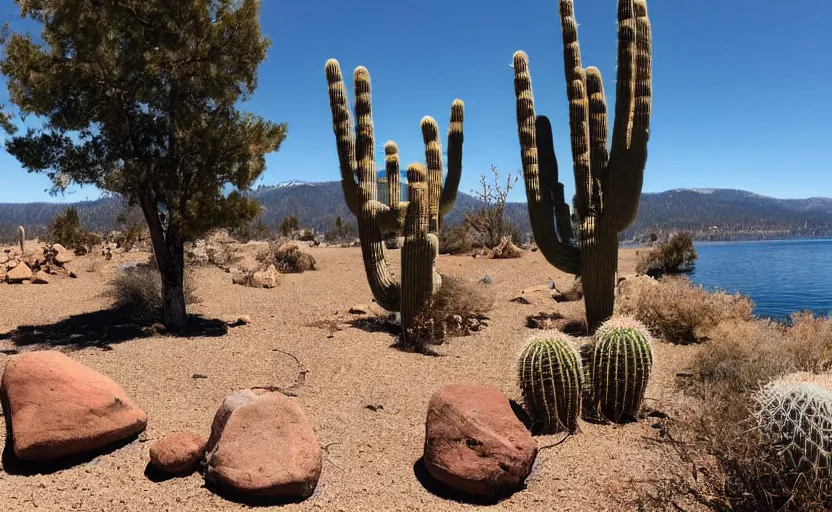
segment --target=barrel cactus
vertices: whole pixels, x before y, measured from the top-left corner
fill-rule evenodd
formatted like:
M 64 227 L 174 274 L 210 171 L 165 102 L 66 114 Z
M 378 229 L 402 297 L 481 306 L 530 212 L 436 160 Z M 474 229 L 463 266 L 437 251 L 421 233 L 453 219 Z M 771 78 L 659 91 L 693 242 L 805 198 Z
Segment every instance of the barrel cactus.
M 811 479 L 829 478 L 832 465 L 832 375 L 817 375 L 798 373 L 771 382 L 761 388 L 754 396 L 754 417 L 763 433 L 769 441 L 781 447 L 781 452 L 790 468 L 803 472 Z
M 652 338 L 647 328 L 639 322 L 629 317 L 614 317 L 601 325 L 595 334 L 591 352 L 588 372 L 591 413 L 614 423 L 620 423 L 636 419 L 651 375 L 653 359 Z
M 576 341 L 570 336 L 559 331 L 548 331 L 536 335 L 527 342 L 518 359 L 517 366 L 518 382 L 522 392 L 523 403 L 532 421 L 532 430 L 541 434 L 550 434 L 565 430 L 571 433 L 577 432 L 580 413 L 583 381 L 583 371 L 579 355 L 575 347 Z
M 365 270 L 371 290 L 378 304 L 386 310 L 401 312 L 403 344 L 418 348 L 426 342 L 437 342 L 444 336 L 444 325 L 416 327 L 418 319 L 442 285 L 442 279 L 434 265 L 439 248 L 438 235 L 444 216 L 453 208 L 461 175 L 463 134 L 464 106 L 461 100 L 455 100 L 451 107 L 448 141 L 448 170 L 444 185 L 442 181 L 443 160 L 438 126 L 433 118 L 425 117 L 421 123 L 427 166 L 417 163 L 407 166 L 408 202 L 402 202 L 399 193 L 399 158 L 397 145 L 391 141 L 385 143 L 386 185 L 388 189 L 386 205 L 378 200 L 378 181 L 374 158 L 375 142 L 372 115 L 370 74 L 365 67 L 357 67 L 354 73 L 356 125 L 352 125 L 346 90 L 339 63 L 331 58 L 325 67 L 333 125 L 340 167 L 342 188 L 348 207 L 357 218 Z M 401 280 L 396 280 L 387 263 L 384 239 L 403 232 L 404 240 L 401 256 Z
M 578 229 L 577 247 L 573 245 L 572 215 L 564 197 L 564 186 L 558 179 L 558 167 L 550 123 L 546 116 L 536 116 L 528 56 L 523 52 L 515 53 L 513 62 L 518 132 L 529 213 L 536 243 L 546 260 L 562 271 L 582 277 L 588 328 L 591 332 L 613 314 L 619 234 L 634 223 L 639 203 L 647 154 L 651 108 L 651 29 L 645 0 L 618 0 L 618 65 L 616 85 L 615 116 L 609 148 L 607 104 L 600 71 L 593 67 L 584 68 L 582 63 L 573 0 L 560 0 L 559 5 L 562 29 L 574 174 L 576 186 L 574 206 Z

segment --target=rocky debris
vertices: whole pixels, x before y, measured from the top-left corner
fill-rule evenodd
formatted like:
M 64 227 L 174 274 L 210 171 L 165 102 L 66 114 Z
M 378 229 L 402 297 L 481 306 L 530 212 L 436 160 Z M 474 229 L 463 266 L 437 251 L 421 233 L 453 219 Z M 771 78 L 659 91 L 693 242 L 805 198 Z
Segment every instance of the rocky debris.
M 59 244 L 45 246 L 41 254 L 34 254 L 30 252 L 25 255 L 16 254 L 11 252 L 4 252 L 0 261 L 0 275 L 6 274 L 5 280 L 10 283 L 28 283 L 35 282 L 41 284 L 49 283 L 48 275 L 61 276 L 68 276 L 72 274 L 65 265 L 74 259 L 74 254 Z
M 523 253 L 521 249 L 514 245 L 510 237 L 504 237 L 499 245 L 492 250 L 491 255 L 491 259 L 513 259 L 522 257 Z
M 316 487 L 322 470 L 322 452 L 312 426 L 296 398 L 289 397 L 281 393 L 261 390 L 242 390 L 227 396 L 214 418 L 205 456 L 206 466 L 205 479 L 233 493 L 251 496 L 262 496 L 286 498 L 305 498 L 311 495 Z
M 278 282 L 278 272 L 275 265 L 270 265 L 264 270 L 253 272 L 250 286 L 257 288 L 273 288 L 277 286 Z
M 316 264 L 315 258 L 310 254 L 302 252 L 296 242 L 288 242 L 279 246 L 273 254 L 270 260 L 274 262 L 281 273 L 302 273 L 306 271 L 315 270 Z
M 496 388 L 473 384 L 453 384 L 438 390 L 431 399 L 428 406 L 424 452 L 424 463 L 429 473 L 437 480 L 451 489 L 470 495 L 492 498 L 502 496 L 521 489 L 532 470 L 537 453 L 537 444 L 529 432 L 516 416 L 506 396 Z
M 181 474 L 191 472 L 203 456 L 207 440 L 204 436 L 191 432 L 181 432 L 166 436 L 151 447 L 150 452 L 150 465 L 162 472 L 172 474 Z
M 349 311 L 350 314 L 359 315 L 367 315 L 372 313 L 369 307 L 365 304 L 358 304 L 351 307 Z
M 23 461 L 51 461 L 67 456 L 97 450 L 139 434 L 146 428 L 147 415 L 136 406 L 119 385 L 111 379 L 57 351 L 34 351 L 14 356 L 7 361 L 0 391 L 7 401 L 8 408 L 5 412 L 11 423 L 14 453 Z

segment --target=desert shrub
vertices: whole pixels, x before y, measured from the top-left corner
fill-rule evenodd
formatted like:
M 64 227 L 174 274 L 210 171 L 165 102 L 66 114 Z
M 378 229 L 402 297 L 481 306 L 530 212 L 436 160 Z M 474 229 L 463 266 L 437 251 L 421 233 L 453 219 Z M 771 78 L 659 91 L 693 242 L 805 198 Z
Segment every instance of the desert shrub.
M 316 260 L 312 255 L 301 251 L 297 243 L 289 242 L 280 245 L 276 244 L 270 244 L 268 248 L 258 254 L 256 259 L 266 266 L 273 264 L 280 273 L 301 273 L 316 269 Z
M 279 228 L 281 233 L 284 237 L 290 236 L 293 232 L 299 230 L 299 225 L 297 217 L 293 215 L 284 218 Z
M 133 268 L 119 270 L 111 281 L 105 295 L 113 300 L 113 308 L 139 323 L 152 323 L 162 319 L 162 291 L 161 276 L 158 270 L 154 269 L 147 265 L 138 265 Z M 195 294 L 194 280 L 190 272 L 186 271 L 184 281 L 185 304 L 193 304 L 199 301 Z
M 468 225 L 464 222 L 449 226 L 443 225 L 439 233 L 439 240 L 440 254 L 466 254 L 471 252 L 473 248 L 473 242 L 470 234 Z
M 711 331 L 710 341 L 702 346 L 693 358 L 688 379 L 679 380 L 687 394 L 695 399 L 692 409 L 677 420 L 674 435 L 685 443 L 687 454 L 708 454 L 716 463 L 714 470 L 699 472 L 706 477 L 699 483 L 706 488 L 700 495 L 710 497 L 709 501 L 718 508 L 740 511 L 779 510 L 828 510 L 832 505 L 832 485 L 825 479 L 807 478 L 806 472 L 790 463 L 784 450 L 784 444 L 771 438 L 751 413 L 759 408 L 759 390 L 771 382 L 797 372 L 824 373 L 830 370 L 830 360 L 832 320 L 803 313 L 795 315 L 791 327 L 766 320 L 741 321 L 735 320 L 723 322 Z
M 482 191 L 474 191 L 475 196 L 483 205 L 478 211 L 465 214 L 465 222 L 476 234 L 476 243 L 491 249 L 496 247 L 507 237 L 517 245 L 521 244 L 520 233 L 509 219 L 504 215 L 509 192 L 517 182 L 519 176 L 508 173 L 505 187 L 501 187 L 498 169 L 494 166 L 490 166 L 493 177 L 493 187 L 485 175 L 481 175 L 481 181 Z
M 498 246 L 493 248 L 491 252 L 491 259 L 515 259 L 523 256 L 524 252 L 513 243 L 511 238 L 506 236 Z
M 678 274 L 692 271 L 698 256 L 693 244 L 692 234 L 684 232 L 673 235 L 664 243 L 644 254 L 638 263 L 636 269 L 637 273 L 656 277 L 668 274 Z
M 442 286 L 439 290 L 431 299 L 426 307 L 416 315 L 412 329 L 415 335 L 421 340 L 427 343 L 441 342 L 442 335 L 453 336 L 460 336 L 469 334 L 479 329 L 483 320 L 487 319 L 486 315 L 493 307 L 495 299 L 492 289 L 489 285 L 481 282 L 472 282 L 453 276 L 443 276 Z
M 49 228 L 48 237 L 51 243 L 61 244 L 66 248 L 84 254 L 89 252 L 90 248 L 101 241 L 101 237 L 93 233 L 88 232 L 82 228 L 80 220 L 76 208 L 69 207 L 55 217 Z
M 355 238 L 356 228 L 351 222 L 345 221 L 339 215 L 335 220 L 330 230 L 325 233 L 324 237 L 326 241 L 331 243 Z
M 671 343 L 688 344 L 706 340 L 709 336 L 709 331 L 724 321 L 735 320 L 750 320 L 753 315 L 753 303 L 748 297 L 722 292 L 710 293 L 700 286 L 691 284 L 687 278 L 680 276 L 666 277 L 658 281 L 647 279 L 630 279 L 625 292 L 616 301 L 616 311 L 621 314 L 633 316 L 649 327 L 655 335 Z
M 565 290 L 561 292 L 562 299 L 566 302 L 570 302 L 579 301 L 583 299 L 583 290 L 582 281 L 580 278 L 576 278 L 569 287 Z

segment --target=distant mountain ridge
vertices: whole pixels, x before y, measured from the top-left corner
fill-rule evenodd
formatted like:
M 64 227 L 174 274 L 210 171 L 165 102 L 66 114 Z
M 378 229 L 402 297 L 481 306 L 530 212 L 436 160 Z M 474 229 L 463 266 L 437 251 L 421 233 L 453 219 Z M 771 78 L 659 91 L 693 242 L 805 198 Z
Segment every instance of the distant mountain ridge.
M 643 193 L 635 224 L 622 235 L 625 240 L 639 239 L 651 232 L 663 233 L 681 230 L 692 231 L 698 240 L 731 240 L 832 237 L 832 198 L 818 197 L 803 199 L 776 199 L 745 191 L 732 189 L 675 189 L 659 193 Z M 264 208 L 262 219 L 267 226 L 277 227 L 286 216 L 296 215 L 303 226 L 326 232 L 337 216 L 355 222 L 343 198 L 340 182 L 307 182 L 292 180 L 272 186 L 261 186 L 248 193 L 260 201 Z M 116 219 L 124 208 L 123 200 L 116 197 L 106 197 L 98 200 L 73 203 L 0 203 L 0 238 L 13 239 L 18 225 L 23 225 L 31 237 L 42 234 L 56 215 L 70 204 L 77 208 L 82 222 L 88 230 L 107 231 L 118 228 Z M 482 204 L 469 194 L 459 192 L 455 208 L 445 221 L 451 224 L 462 221 L 464 213 L 478 209 Z M 525 203 L 509 203 L 506 209 L 507 215 L 523 233 L 531 230 Z M 403 184 L 403 197 L 407 187 Z

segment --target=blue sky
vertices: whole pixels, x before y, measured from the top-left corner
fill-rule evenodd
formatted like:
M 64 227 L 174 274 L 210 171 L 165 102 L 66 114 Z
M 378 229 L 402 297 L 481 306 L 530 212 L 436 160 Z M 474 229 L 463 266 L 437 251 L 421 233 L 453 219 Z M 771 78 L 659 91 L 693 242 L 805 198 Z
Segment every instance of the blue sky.
M 374 116 L 379 163 L 383 162 L 381 145 L 390 138 L 400 145 L 403 164 L 425 160 L 418 126 L 422 116 L 433 115 L 445 133 L 451 102 L 458 97 L 466 102 L 463 178 L 459 191 L 470 192 L 493 163 L 504 174 L 520 170 L 511 63 L 513 52 L 521 49 L 529 53 L 538 114 L 546 114 L 552 119 L 562 176 L 570 198 L 573 186 L 557 0 L 484 1 L 480 0 L 366 0 L 359 2 L 263 0 L 262 27 L 273 43 L 266 62 L 262 64 L 256 96 L 242 107 L 272 120 L 289 122 L 289 136 L 279 152 L 268 156 L 268 169 L 258 184 L 272 185 L 287 180 L 325 181 L 339 178 L 323 68 L 327 58 L 337 58 L 348 78 L 357 65 L 367 66 L 373 79 Z M 825 0 L 778 1 L 768 0 L 647 0 L 654 33 L 654 91 L 652 131 L 643 191 L 654 192 L 680 187 L 739 188 L 776 197 L 832 196 L 832 130 L 829 126 L 832 110 L 830 50 L 832 46 L 832 2 Z M 616 31 L 616 0 L 575 0 L 584 64 L 601 68 L 612 110 L 615 71 Z M 63 197 L 51 198 L 43 191 L 50 186 L 46 177 L 27 174 L 11 156 L 0 150 L 0 202 L 80 200 L 99 196 L 95 189 L 85 188 Z M 38 26 L 18 21 L 12 1 L 5 1 L 0 13 L 17 30 L 36 30 Z M 509 199 L 525 200 L 521 181 Z

